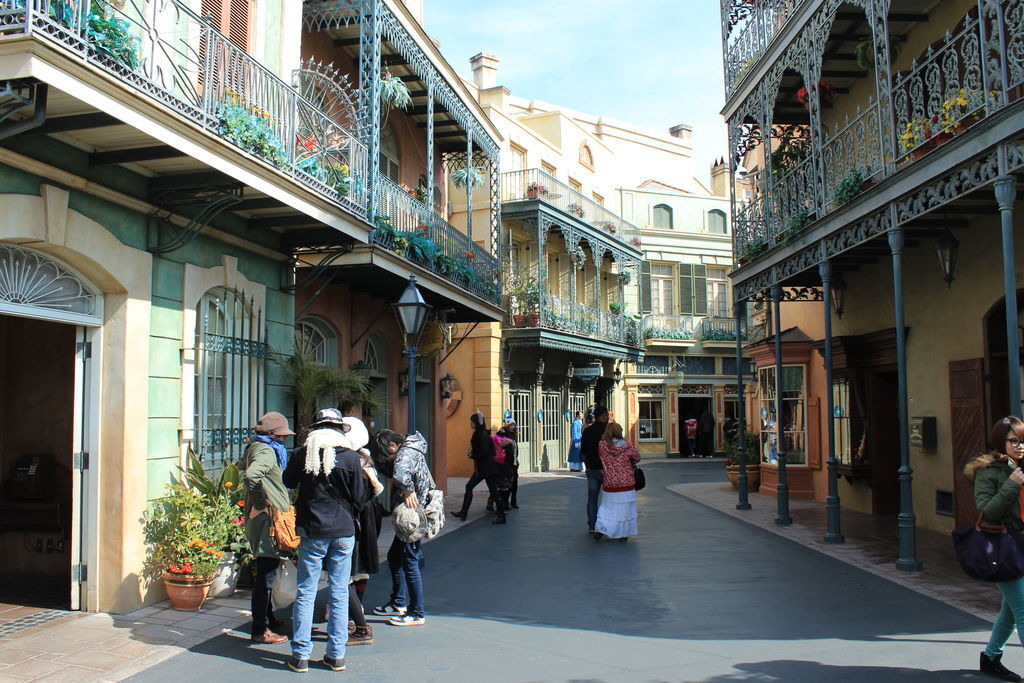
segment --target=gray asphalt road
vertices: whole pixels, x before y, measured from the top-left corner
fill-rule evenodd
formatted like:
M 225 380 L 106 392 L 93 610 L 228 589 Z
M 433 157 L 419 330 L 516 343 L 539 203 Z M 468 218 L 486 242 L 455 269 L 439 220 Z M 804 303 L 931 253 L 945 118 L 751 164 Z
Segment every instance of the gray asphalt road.
M 585 481 L 569 477 L 522 488 L 521 506 L 506 526 L 494 526 L 481 519 L 425 546 L 427 625 L 399 630 L 382 623 L 375 626 L 376 644 L 348 649 L 348 671 L 339 674 L 312 667 L 308 679 L 344 676 L 361 681 L 838 681 L 969 680 L 989 630 L 986 622 L 665 491 L 668 484 L 722 477 L 721 463 L 646 463 L 648 487 L 640 493 L 640 535 L 626 543 L 594 542 L 585 531 Z M 276 680 L 293 675 L 284 668 L 288 647 L 249 647 L 245 633 L 224 635 L 181 654 L 132 679 L 139 681 L 196 680 Z M 386 571 L 371 580 L 367 604 L 386 601 L 390 583 Z M 326 635 L 321 623 L 313 657 L 322 657 Z M 1007 651 L 1006 664 L 1024 663 L 1020 648 Z

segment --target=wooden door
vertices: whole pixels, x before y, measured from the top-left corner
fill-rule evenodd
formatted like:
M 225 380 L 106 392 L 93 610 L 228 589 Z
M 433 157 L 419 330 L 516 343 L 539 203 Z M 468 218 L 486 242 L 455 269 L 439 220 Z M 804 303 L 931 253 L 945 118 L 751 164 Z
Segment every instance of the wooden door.
M 949 380 L 951 415 L 950 419 L 956 526 L 964 526 L 975 522 L 977 511 L 974 503 L 973 484 L 963 475 L 963 467 L 969 459 L 985 451 L 986 437 L 984 390 L 984 366 L 982 358 L 949 362 Z
M 900 499 L 898 473 L 900 462 L 900 431 L 898 401 L 898 377 L 896 371 L 878 371 L 869 374 L 869 395 L 868 438 L 872 483 L 872 509 L 874 514 L 893 515 L 899 513 Z

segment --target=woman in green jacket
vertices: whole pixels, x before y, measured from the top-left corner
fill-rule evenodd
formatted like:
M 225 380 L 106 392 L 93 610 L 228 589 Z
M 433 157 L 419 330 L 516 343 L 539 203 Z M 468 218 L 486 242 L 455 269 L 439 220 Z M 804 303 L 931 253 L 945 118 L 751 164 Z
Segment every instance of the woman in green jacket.
M 1024 481 L 1021 459 L 1024 455 L 1024 422 L 1012 415 L 997 421 L 990 432 L 989 443 L 993 449 L 990 453 L 980 455 L 968 462 L 964 470 L 965 476 L 974 482 L 975 502 L 984 522 L 995 525 L 1002 524 L 1011 529 L 1024 529 L 1021 501 L 1021 487 Z M 1005 681 L 1022 681 L 1021 677 L 1001 664 L 1003 649 L 1015 627 L 1024 645 L 1024 576 L 1015 580 L 996 584 L 1002 595 L 1001 607 L 986 648 L 980 655 L 980 671 Z
M 292 507 L 289 494 L 282 480 L 282 472 L 287 463 L 287 452 L 284 445 L 285 438 L 295 433 L 290 430 L 286 417 L 279 413 L 271 412 L 261 417 L 255 428 L 256 433 L 246 450 L 239 464 L 241 476 L 246 488 L 245 507 L 246 532 L 252 553 L 255 557 L 256 572 L 251 601 L 252 623 L 251 642 L 261 644 L 271 644 L 287 641 L 287 636 L 276 634 L 271 628 L 277 624 L 271 602 L 271 594 L 280 558 L 276 545 L 269 533 L 271 523 L 270 506 L 285 513 Z

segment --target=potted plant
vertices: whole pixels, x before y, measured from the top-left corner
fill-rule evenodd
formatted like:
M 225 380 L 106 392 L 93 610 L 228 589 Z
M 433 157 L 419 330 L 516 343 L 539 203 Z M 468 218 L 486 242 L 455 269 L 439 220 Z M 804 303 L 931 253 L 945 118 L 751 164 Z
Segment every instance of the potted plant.
M 583 206 L 581 204 L 573 202 L 567 206 L 567 211 L 571 214 L 577 217 L 582 218 L 584 217 L 585 213 Z
M 837 92 L 835 87 L 823 79 L 809 90 L 806 85 L 802 86 L 797 92 L 797 99 L 806 106 L 809 104 L 811 93 L 816 90 L 819 99 L 819 103 L 823 105 L 830 104 L 833 100 Z
M 520 276 L 517 281 L 507 292 L 509 296 L 514 299 L 514 309 L 520 312 L 513 314 L 513 320 L 515 327 L 536 327 L 539 323 L 540 286 L 536 277 L 532 276 Z
M 153 547 L 146 560 L 146 571 L 149 579 L 162 578 L 173 609 L 192 611 L 199 610 L 207 597 L 211 583 L 225 554 L 222 549 L 228 542 L 228 526 L 241 508 L 220 497 L 207 496 L 183 483 L 168 484 L 166 495 L 155 501 L 145 520 L 144 533 L 146 542 Z
M 628 306 L 628 303 L 611 302 L 609 305 L 609 309 L 612 313 L 617 315 L 624 314 Z
M 450 174 L 450 181 L 457 187 L 472 190 L 472 188 L 479 186 L 483 184 L 483 175 L 481 167 L 469 166 L 468 167 L 457 169 Z
M 748 492 L 758 490 L 760 482 L 759 455 L 759 442 L 756 434 L 746 431 L 744 435 L 744 459 L 746 463 Z M 738 487 L 739 469 L 739 457 L 738 440 L 734 435 L 726 441 L 725 448 L 727 458 L 725 467 L 728 480 L 734 489 Z
M 526 189 L 526 194 L 528 199 L 537 199 L 540 197 L 548 197 L 549 192 L 546 186 L 542 185 L 535 181 L 529 184 Z
M 864 184 L 864 176 L 862 172 L 858 170 L 853 172 L 838 183 L 834 197 L 835 204 L 839 207 L 843 206 L 851 202 L 862 191 Z

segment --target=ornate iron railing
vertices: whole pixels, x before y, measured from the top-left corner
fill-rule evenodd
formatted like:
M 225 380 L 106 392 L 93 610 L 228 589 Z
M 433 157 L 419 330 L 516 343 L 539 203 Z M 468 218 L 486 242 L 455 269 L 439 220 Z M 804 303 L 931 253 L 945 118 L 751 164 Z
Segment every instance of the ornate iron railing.
M 628 316 L 601 311 L 595 308 L 552 295 L 545 295 L 538 299 L 513 301 L 510 310 L 508 325 L 512 327 L 526 327 L 530 328 L 543 327 L 582 336 L 639 348 L 642 344 L 640 322 Z
M 701 320 L 698 332 L 700 340 L 707 342 L 710 341 L 735 341 L 737 337 L 737 324 L 735 318 L 726 318 L 708 317 Z M 744 324 L 739 325 L 739 333 L 742 340 L 748 340 L 748 327 Z
M 1019 0 L 993 0 L 983 3 L 981 17 L 977 7 L 971 9 L 944 38 L 928 47 L 905 71 L 891 76 L 891 87 L 852 112 L 830 129 L 821 128 L 820 146 L 812 149 L 805 175 L 797 177 L 797 169 L 788 169 L 785 175 L 758 174 L 753 185 L 757 194 L 752 201 L 733 204 L 734 252 L 740 265 L 755 258 L 773 246 L 786 243 L 808 223 L 851 201 L 873 183 L 885 179 L 923 155 L 1024 96 L 1024 17 Z M 739 36 L 747 25 L 769 26 L 768 18 L 789 18 L 792 2 L 725 0 L 722 5 L 724 32 Z M 736 120 L 730 123 L 730 139 L 740 157 L 763 143 L 775 147 L 774 136 L 765 140 L 747 120 L 751 110 L 741 108 Z M 769 93 L 758 92 L 751 96 L 751 108 Z M 786 50 L 799 50 L 803 44 L 798 39 Z M 820 11 L 835 11 L 836 2 Z M 736 58 L 727 52 L 726 61 Z
M 721 0 L 725 86 L 727 98 L 732 96 L 745 76 L 753 67 L 776 35 L 794 13 L 803 0 Z
M 645 317 L 643 323 L 643 334 L 645 339 L 690 341 L 695 339 L 695 318 L 691 316 L 683 316 L 652 314 Z
M 499 260 L 414 197 L 408 191 L 381 174 L 378 179 L 380 190 L 377 225 L 372 238 L 374 242 L 438 274 L 462 288 L 470 291 L 498 305 L 501 301 L 500 277 L 501 271 Z
M 365 216 L 367 148 L 349 132 L 189 8 L 182 0 L 126 0 L 117 4 L 95 0 L 0 0 L 0 36 L 7 37 L 29 34 L 49 41 L 107 72 L 134 89 L 233 144 L 358 216 Z
M 608 235 L 622 243 L 637 249 L 642 248 L 641 231 L 637 226 L 615 214 L 591 199 L 540 169 L 519 170 L 501 173 L 501 203 L 534 200 L 539 200 L 551 205 Z

